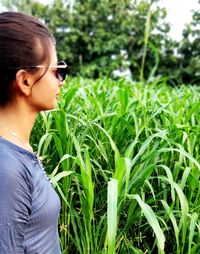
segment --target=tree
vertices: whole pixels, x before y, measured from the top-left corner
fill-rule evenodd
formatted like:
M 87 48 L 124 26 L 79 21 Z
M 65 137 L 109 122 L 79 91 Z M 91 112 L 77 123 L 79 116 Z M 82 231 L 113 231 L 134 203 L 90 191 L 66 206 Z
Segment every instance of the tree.
M 180 72 L 179 74 L 179 79 L 184 83 L 188 83 L 199 84 L 200 80 L 200 72 L 199 68 L 200 64 L 200 16 L 200 10 L 195 10 L 194 9 L 191 23 L 187 24 L 184 29 L 183 34 L 183 40 L 182 40 L 178 50 L 180 61 L 181 74 Z M 200 1 L 197 2 L 200 3 Z

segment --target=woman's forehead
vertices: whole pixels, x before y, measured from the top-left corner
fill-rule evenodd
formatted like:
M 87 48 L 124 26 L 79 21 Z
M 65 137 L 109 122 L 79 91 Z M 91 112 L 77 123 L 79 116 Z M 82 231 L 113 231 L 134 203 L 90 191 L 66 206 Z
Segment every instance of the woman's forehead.
M 55 46 L 54 46 L 50 48 L 52 49 L 50 51 L 51 55 L 51 63 L 52 65 L 56 65 L 58 61 L 57 56 L 57 54 Z
M 48 45 L 48 55 L 45 53 L 47 53 L 46 50 L 47 50 L 45 46 L 40 40 L 41 39 L 36 39 L 36 52 L 42 57 L 44 62 L 40 64 L 48 63 L 49 64 L 57 64 L 57 54 L 55 46 L 52 40 L 48 40 L 48 41 L 46 45 Z M 43 58 L 44 56 L 45 58 L 45 59 Z

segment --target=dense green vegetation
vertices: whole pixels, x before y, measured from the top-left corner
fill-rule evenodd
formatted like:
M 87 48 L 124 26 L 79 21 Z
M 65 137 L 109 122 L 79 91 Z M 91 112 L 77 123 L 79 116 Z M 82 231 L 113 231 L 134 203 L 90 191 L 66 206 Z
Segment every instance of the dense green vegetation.
M 200 110 L 200 95 L 198 87 L 184 86 L 173 88 L 169 86 L 162 80 L 149 84 L 120 81 L 101 79 L 95 81 L 77 78 L 68 80 L 62 92 L 62 97 L 57 110 L 40 114 L 32 137 L 35 144 L 55 187 L 62 199 L 62 209 L 60 219 L 60 238 L 63 254 L 74 253 L 118 253 L 122 254 L 135 253 L 156 253 L 197 254 L 200 250 L 200 185 L 199 181 L 200 171 L 199 159 L 200 155 Z

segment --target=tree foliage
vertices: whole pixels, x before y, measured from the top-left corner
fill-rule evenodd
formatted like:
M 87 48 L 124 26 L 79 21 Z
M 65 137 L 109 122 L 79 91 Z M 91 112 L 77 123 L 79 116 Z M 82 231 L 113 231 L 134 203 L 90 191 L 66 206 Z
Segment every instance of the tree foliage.
M 59 57 L 68 59 L 73 67 L 73 72 L 86 76 L 93 77 L 98 77 L 102 75 L 111 75 L 115 69 L 123 71 L 129 68 L 134 79 L 139 79 L 141 72 L 142 59 L 144 52 L 144 40 L 145 36 L 144 32 L 147 19 L 147 13 L 150 9 L 152 4 L 146 1 L 134 2 L 130 0 L 123 1 L 107 0 L 96 1 L 92 0 L 83 1 L 77 0 L 75 2 L 73 12 L 67 6 L 63 5 L 61 1 L 57 0 L 49 11 L 51 12 L 45 16 L 45 20 L 52 30 L 56 38 L 59 42 L 58 47 Z M 150 31 L 146 31 L 150 34 L 150 44 L 148 44 L 148 48 L 146 56 L 146 63 L 144 71 L 146 79 L 149 77 L 152 68 L 155 64 L 155 57 L 152 48 L 160 48 L 163 41 L 169 28 L 162 20 L 166 13 L 164 9 L 157 7 L 151 11 Z M 150 32 L 156 30 L 155 34 Z
M 181 76 L 183 82 L 186 83 L 191 83 L 191 82 L 196 84 L 200 82 L 200 68 L 199 70 L 200 62 L 200 7 L 199 5 L 199 9 L 193 11 L 192 19 L 191 23 L 187 24 L 183 32 L 183 39 L 178 50 L 180 57 L 180 65 L 181 69 L 180 78 Z

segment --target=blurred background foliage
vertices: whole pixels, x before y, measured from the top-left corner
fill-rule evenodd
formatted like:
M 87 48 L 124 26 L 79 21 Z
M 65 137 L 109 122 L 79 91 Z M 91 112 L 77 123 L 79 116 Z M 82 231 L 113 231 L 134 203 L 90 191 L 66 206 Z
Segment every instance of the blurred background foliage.
M 50 4 L 46 5 L 36 1 L 24 0 L 2 0 L 2 5 L 11 10 L 17 10 L 32 14 L 41 18 L 49 27 L 56 38 L 58 54 L 59 59 L 66 59 L 69 64 L 69 69 L 70 75 L 75 76 L 79 75 L 88 78 L 98 78 L 104 76 L 115 78 L 121 76 L 125 76 L 136 81 L 151 81 L 156 78 L 166 78 L 172 85 L 185 84 L 198 84 L 200 80 L 200 42 L 200 14 L 199 10 L 194 10 L 193 15 L 192 22 L 186 25 L 183 31 L 183 36 L 180 42 L 175 41 L 169 36 L 170 24 L 166 22 L 167 9 L 159 7 L 160 0 L 108 0 L 79 0 L 69 1 L 55 0 Z

